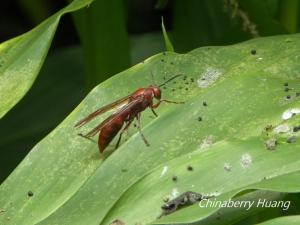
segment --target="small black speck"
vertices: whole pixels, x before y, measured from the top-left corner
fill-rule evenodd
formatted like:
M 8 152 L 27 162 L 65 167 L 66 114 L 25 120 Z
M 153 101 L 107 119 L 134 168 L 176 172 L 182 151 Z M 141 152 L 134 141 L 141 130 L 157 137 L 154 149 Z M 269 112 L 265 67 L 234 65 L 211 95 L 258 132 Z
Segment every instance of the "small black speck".
M 287 94 L 286 99 L 291 99 L 291 97 L 292 96 L 288 95 Z
M 134 123 L 133 126 L 136 127 L 138 126 Z
M 28 191 L 27 195 L 29 196 L 27 197 L 31 197 L 35 194 L 31 191 Z
M 161 59 L 161 62 L 164 62 L 164 59 Z
M 293 132 L 297 132 L 300 131 L 300 125 L 298 126 L 293 127 Z
M 284 82 L 284 86 L 288 86 L 288 85 L 287 81 L 285 84 Z
M 188 171 L 193 171 L 193 167 L 189 165 L 187 168 Z
M 207 104 L 205 100 L 203 103 L 203 106 L 207 106 Z
M 178 179 L 178 177 L 177 176 L 173 176 L 172 179 L 175 183 Z
M 187 91 L 190 89 L 186 88 L 184 89 Z
M 252 49 L 251 52 L 252 55 L 255 55 L 256 54 L 256 50 L 254 49 Z
M 170 62 L 171 65 L 174 65 L 174 62 Z
M 202 121 L 202 117 L 198 117 L 198 121 L 201 122 Z

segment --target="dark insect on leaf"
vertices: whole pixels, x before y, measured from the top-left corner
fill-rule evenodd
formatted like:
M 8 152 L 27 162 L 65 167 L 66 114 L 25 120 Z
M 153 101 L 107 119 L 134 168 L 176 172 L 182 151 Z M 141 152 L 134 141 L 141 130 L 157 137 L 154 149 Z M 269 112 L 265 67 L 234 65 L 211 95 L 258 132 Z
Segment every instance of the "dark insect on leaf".
M 183 207 L 191 205 L 204 199 L 207 199 L 212 197 L 214 196 L 205 196 L 201 194 L 194 192 L 190 191 L 186 191 L 188 192 L 185 192 L 179 196 L 167 202 L 161 206 L 161 207 L 163 211 L 159 218 L 164 215 L 167 215 L 174 212 L 179 209 Z

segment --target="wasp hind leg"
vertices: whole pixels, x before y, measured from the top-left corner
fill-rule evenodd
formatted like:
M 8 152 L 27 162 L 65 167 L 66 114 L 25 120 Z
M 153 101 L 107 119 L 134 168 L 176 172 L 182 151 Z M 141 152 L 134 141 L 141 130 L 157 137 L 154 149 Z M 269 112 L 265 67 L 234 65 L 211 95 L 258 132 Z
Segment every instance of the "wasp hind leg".
M 94 143 L 96 143 L 93 139 L 88 136 L 85 135 L 81 133 L 79 133 L 78 136 L 82 137 L 91 141 Z
M 136 117 L 136 118 L 138 122 L 138 126 L 139 132 L 143 140 L 147 147 L 148 146 L 149 148 L 150 145 L 146 138 L 145 137 L 142 131 L 141 126 L 140 117 L 140 113 L 138 113 Z
M 133 120 L 134 119 L 132 119 L 128 121 L 122 131 L 121 131 L 116 145 L 115 148 L 116 150 L 118 148 L 123 134 L 126 130 L 127 131 Z

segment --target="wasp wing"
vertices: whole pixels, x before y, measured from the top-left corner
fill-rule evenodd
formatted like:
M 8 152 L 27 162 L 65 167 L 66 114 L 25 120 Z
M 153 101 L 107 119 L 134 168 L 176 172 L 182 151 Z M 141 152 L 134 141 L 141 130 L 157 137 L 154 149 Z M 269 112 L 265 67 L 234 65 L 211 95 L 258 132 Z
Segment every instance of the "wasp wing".
M 141 103 L 143 100 L 144 102 L 144 97 L 140 97 L 135 99 L 119 109 L 119 110 L 114 113 L 107 118 L 97 126 L 87 133 L 88 134 L 83 135 L 83 136 L 88 138 L 92 137 L 96 134 L 105 126 L 111 123 L 114 118 L 118 116 L 125 111 L 129 109 L 136 104 Z
M 80 127 L 84 125 L 93 119 L 97 116 L 110 110 L 118 106 L 126 104 L 129 102 L 130 95 L 128 95 L 114 102 L 104 106 L 98 109 L 90 114 L 86 117 L 81 120 L 75 124 L 75 127 Z

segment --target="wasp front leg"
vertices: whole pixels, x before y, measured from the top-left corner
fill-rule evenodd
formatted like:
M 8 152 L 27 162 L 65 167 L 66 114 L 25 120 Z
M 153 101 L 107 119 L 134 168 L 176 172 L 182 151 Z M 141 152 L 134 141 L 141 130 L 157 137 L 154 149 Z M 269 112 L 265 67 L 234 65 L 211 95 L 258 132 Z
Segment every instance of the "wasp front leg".
M 163 99 L 161 100 L 159 100 L 156 104 L 152 104 L 151 109 L 153 109 L 158 108 L 161 103 L 163 102 L 177 104 L 184 104 L 184 102 L 179 102 Z

